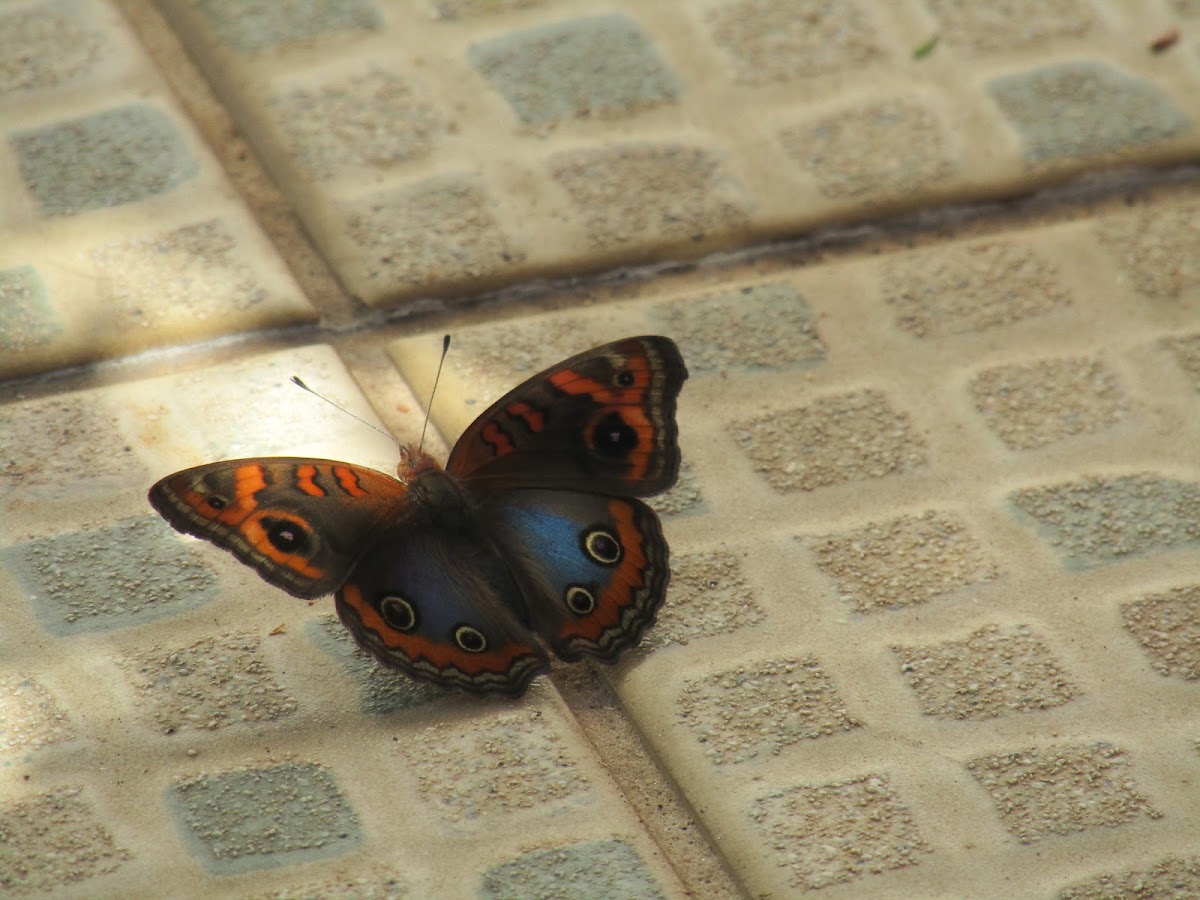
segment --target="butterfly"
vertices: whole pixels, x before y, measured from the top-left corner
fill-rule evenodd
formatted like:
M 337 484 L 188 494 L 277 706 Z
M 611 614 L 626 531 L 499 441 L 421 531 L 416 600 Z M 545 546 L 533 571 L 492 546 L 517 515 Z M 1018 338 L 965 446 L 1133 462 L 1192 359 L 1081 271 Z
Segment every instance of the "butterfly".
M 381 663 L 417 679 L 474 693 L 521 696 L 554 655 L 566 661 L 587 656 L 610 662 L 639 641 L 663 602 L 670 575 L 667 545 L 658 516 L 638 498 L 656 494 L 676 483 L 680 465 L 675 402 L 688 373 L 676 344 L 664 336 L 642 336 L 616 341 L 576 355 L 527 380 L 489 407 L 462 433 L 443 468 L 419 447 L 403 446 L 396 476 L 338 461 L 281 457 L 221 461 L 180 471 L 157 482 L 149 492 L 149 503 L 178 531 L 204 538 L 231 552 L 270 583 L 299 598 L 334 595 L 339 617 L 360 645 Z

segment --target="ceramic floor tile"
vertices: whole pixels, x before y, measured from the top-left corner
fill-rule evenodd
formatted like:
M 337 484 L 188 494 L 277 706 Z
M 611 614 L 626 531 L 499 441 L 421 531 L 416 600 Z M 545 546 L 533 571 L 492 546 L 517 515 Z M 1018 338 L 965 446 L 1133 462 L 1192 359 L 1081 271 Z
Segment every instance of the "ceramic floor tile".
M 0 190 L 7 199 L 0 216 L 0 377 L 13 377 L 102 360 L 168 344 L 312 320 L 315 314 L 204 146 L 117 10 L 102 0 L 51 0 L 7 6 L 0 14 L 0 58 L 12 61 L 0 66 L 0 113 L 5 141 Z
M 209 4 L 158 4 L 289 197 L 348 292 L 373 305 L 406 304 L 431 292 L 481 291 L 537 276 L 701 253 L 743 241 L 945 200 L 970 200 L 1075 174 L 1132 154 L 1164 161 L 1187 159 L 1197 148 L 1195 71 L 1177 54 L 1134 53 L 1125 36 L 1146 22 L 1137 4 L 1109 2 L 1101 15 L 1090 3 L 1004 4 L 987 12 L 934 3 L 907 6 L 719 0 L 702 4 L 617 2 L 601 12 L 582 2 L 287 4 L 236 17 Z
M 1194 726 L 1186 647 L 1195 614 L 1194 391 L 1180 372 L 1165 396 L 1157 372 L 1175 365 L 1196 309 L 1193 290 L 1169 310 L 1147 305 L 1123 261 L 1108 254 L 1105 220 L 903 253 L 819 272 L 803 269 L 677 295 L 657 284 L 624 292 L 645 297 L 456 331 L 434 406 L 434 419 L 451 437 L 513 383 L 548 363 L 612 336 L 656 329 L 675 333 L 694 368 L 680 398 L 681 443 L 702 503 L 665 515 L 675 571 L 668 604 L 643 647 L 608 673 L 627 711 L 688 798 L 746 890 L 784 895 L 816 889 L 903 896 L 934 884 L 949 895 L 985 892 L 976 860 L 963 867 L 957 848 L 968 840 L 1001 870 L 1023 865 L 1020 844 L 1051 841 L 1060 867 L 1072 853 L 1062 836 L 1087 833 L 1090 845 L 1191 848 L 1194 800 L 1169 789 L 1176 763 L 1159 768 L 1163 740 L 1182 751 Z M 419 394 L 430 385 L 441 342 L 431 333 L 394 342 L 392 356 Z M 1189 685 L 1150 714 L 1136 698 L 1161 690 L 1163 675 Z M 933 740 L 948 756 L 931 771 L 918 748 Z M 1006 274 L 1047 290 L 1038 299 L 1013 290 Z M 1121 286 L 1099 298 L 1087 294 L 1093 277 Z M 1099 660 L 1112 645 L 1122 647 L 1120 662 Z M 1113 718 L 1092 719 L 1096 703 Z

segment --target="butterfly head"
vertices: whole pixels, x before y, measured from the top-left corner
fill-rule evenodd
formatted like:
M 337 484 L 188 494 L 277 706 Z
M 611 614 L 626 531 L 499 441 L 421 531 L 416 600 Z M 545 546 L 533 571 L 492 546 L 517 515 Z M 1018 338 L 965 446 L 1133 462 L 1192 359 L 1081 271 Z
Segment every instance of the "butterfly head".
M 413 485 L 421 475 L 431 472 L 441 472 L 443 467 L 429 454 L 412 445 L 400 445 L 400 457 L 397 467 L 397 476 L 399 481 L 407 486 Z

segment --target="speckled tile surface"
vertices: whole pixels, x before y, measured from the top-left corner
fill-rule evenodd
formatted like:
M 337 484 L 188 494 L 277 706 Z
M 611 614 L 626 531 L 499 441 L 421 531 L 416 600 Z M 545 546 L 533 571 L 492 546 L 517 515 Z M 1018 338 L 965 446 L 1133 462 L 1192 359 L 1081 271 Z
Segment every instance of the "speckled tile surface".
M 0 370 L 2 378 L 88 363 L 171 344 L 315 320 L 315 313 L 182 111 L 163 79 L 118 12 L 108 4 L 86 0 L 57 0 L 43 3 L 7 3 L 0 11 L 0 115 L 4 140 L 0 155 Z
M 289 0 L 273 3 L 12 0 L 0 13 L 0 895 L 22 897 L 1180 897 L 1200 895 L 1200 187 L 1197 177 L 1200 5 L 1185 0 L 956 3 L 568 0 Z M 406 443 L 419 437 L 445 331 L 453 334 L 425 444 L 440 460 L 473 418 L 513 385 L 568 355 L 632 333 L 673 336 L 691 371 L 678 403 L 683 463 L 678 485 L 652 500 L 672 549 L 669 596 L 651 632 L 614 666 L 558 663 L 519 700 L 482 700 L 403 678 L 359 651 L 328 601 L 290 598 L 211 545 L 175 534 L 145 501 L 150 484 L 177 469 L 225 458 L 278 455 L 336 459 L 394 472 L 393 441 L 292 386 L 292 375 Z

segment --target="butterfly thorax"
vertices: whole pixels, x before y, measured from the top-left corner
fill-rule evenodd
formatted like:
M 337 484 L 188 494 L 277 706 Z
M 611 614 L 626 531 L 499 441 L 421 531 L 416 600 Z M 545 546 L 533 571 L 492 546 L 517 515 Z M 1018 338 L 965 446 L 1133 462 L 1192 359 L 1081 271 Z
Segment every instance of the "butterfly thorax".
M 474 519 L 469 500 L 456 481 L 427 453 L 413 457 L 413 466 L 406 469 L 401 462 L 401 480 L 407 483 L 410 496 L 433 527 L 446 532 L 464 533 L 468 531 Z

